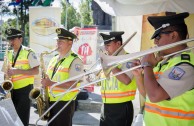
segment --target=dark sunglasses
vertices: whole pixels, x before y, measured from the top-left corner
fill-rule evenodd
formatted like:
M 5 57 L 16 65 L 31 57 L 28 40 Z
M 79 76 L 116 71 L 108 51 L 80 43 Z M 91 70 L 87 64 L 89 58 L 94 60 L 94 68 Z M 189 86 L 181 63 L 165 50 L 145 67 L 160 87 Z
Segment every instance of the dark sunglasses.
M 161 38 L 161 34 L 169 34 L 175 31 L 162 31 L 154 38 L 158 40 Z

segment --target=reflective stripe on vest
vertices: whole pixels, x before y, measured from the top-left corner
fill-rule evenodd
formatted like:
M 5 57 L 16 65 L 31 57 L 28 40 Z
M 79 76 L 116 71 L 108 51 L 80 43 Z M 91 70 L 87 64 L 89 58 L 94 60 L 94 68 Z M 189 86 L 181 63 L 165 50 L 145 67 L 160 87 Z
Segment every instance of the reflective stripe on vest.
M 31 75 L 17 74 L 19 75 L 15 75 L 11 77 L 11 81 L 13 82 L 14 87 L 12 88 L 17 89 L 18 89 L 28 86 L 29 84 L 33 84 L 34 82 L 34 77 L 35 76 Z M 22 48 L 20 52 L 14 67 L 15 68 L 26 70 L 30 69 L 30 66 L 28 60 L 28 56 L 31 50 L 26 50 L 26 48 L 22 46 Z M 11 51 L 9 51 L 8 55 L 10 63 L 11 65 L 12 63 L 12 58 L 13 50 Z
M 194 118 L 194 111 L 184 111 L 179 109 L 175 109 L 163 107 L 161 107 L 157 105 L 149 103 L 145 103 L 145 110 L 150 112 L 158 114 L 164 117 L 175 118 L 185 120 L 193 120 Z
M 104 97 L 109 98 L 119 98 L 131 96 L 135 96 L 136 92 L 136 90 L 132 90 L 134 91 L 119 92 L 114 92 L 116 93 L 112 92 L 110 93 L 106 92 L 106 95 L 102 94 L 102 98 L 106 98 Z
M 144 118 L 145 124 L 147 126 L 154 126 L 158 125 L 163 126 L 189 126 L 194 125 L 194 100 L 192 100 L 194 95 L 194 90 L 189 90 L 181 95 L 174 98 L 170 100 L 164 100 L 160 102 L 156 103 L 152 103 L 149 99 L 150 98 L 146 98 Z M 185 63 L 189 64 L 194 65 L 194 54 L 192 53 L 185 53 L 185 52 L 182 54 L 186 54 L 190 55 L 190 61 L 188 60 L 181 60 L 181 56 L 174 57 L 168 60 L 168 63 L 167 63 L 162 66 L 160 66 L 160 62 L 154 69 L 155 75 L 157 79 L 160 79 L 160 75 L 167 70 L 181 63 Z M 157 121 L 152 121 L 155 120 Z
M 74 56 L 73 56 L 70 54 L 60 65 L 57 70 L 52 79 L 52 81 L 59 82 L 63 81 L 69 78 L 69 68 L 71 65 L 71 64 L 75 58 L 78 58 Z M 56 56 L 52 58 L 48 66 L 47 73 L 49 77 L 50 78 L 51 78 L 53 70 L 54 67 L 57 62 L 58 56 Z M 70 100 L 77 94 L 78 90 L 72 92 L 70 92 L 64 95 L 64 97 L 60 100 L 63 101 L 68 101 Z M 63 92 L 67 90 L 68 89 L 64 89 L 59 87 L 55 87 L 53 90 L 54 95 L 55 94 L 58 94 Z M 60 96 L 56 97 L 54 97 L 49 93 L 50 102 L 51 101 L 56 101 L 58 100 Z M 81 85 L 78 82 L 77 86 Z M 47 88 L 50 90 L 50 87 Z M 75 98 L 74 99 L 75 101 Z
M 126 85 L 118 80 L 116 77 L 111 77 L 109 81 L 107 80 L 103 81 L 102 84 L 101 88 L 101 92 L 103 103 L 121 103 L 133 100 L 135 98 L 136 90 L 136 86 L 135 79 L 133 79 L 131 83 L 127 85 Z M 118 67 L 121 68 L 121 66 Z

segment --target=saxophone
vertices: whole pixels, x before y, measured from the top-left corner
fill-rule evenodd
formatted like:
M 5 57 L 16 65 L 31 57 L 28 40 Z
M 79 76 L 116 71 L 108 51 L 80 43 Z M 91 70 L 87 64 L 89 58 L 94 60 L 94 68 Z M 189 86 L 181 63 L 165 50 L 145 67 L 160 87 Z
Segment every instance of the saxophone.
M 5 70 L 6 71 L 4 80 L 1 86 L 2 86 L 3 90 L 7 92 L 6 93 L 5 97 L 8 98 L 10 97 L 10 91 L 11 91 L 13 87 L 13 83 L 12 83 L 10 78 L 7 74 L 7 71 L 11 68 L 10 63 L 8 56 L 8 51 L 9 47 L 8 44 L 7 44 L 5 52 L 4 60 L 4 64 Z
M 33 101 L 36 101 L 37 105 L 37 108 L 39 116 L 40 116 L 44 113 L 46 112 L 46 111 L 49 107 L 49 102 L 48 91 L 47 87 L 43 88 L 40 88 L 42 89 L 36 88 L 32 89 L 29 94 L 29 98 Z M 50 54 L 57 50 L 57 48 L 49 52 L 47 51 L 42 52 L 40 55 L 40 61 L 41 77 L 44 78 L 45 78 L 46 72 L 43 56 Z M 41 118 L 41 120 L 48 120 L 50 114 L 49 111 L 46 115 Z

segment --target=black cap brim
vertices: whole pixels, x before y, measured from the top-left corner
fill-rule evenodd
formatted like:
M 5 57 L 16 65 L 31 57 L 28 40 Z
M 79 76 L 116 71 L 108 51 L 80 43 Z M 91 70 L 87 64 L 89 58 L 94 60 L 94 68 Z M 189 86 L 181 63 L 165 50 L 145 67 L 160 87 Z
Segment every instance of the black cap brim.
M 151 25 L 155 28 L 155 31 L 151 38 L 152 39 L 154 39 L 161 31 L 163 29 L 169 26 L 173 26 L 183 24 L 185 24 L 184 19 L 189 16 L 189 13 L 187 12 L 183 12 L 185 13 L 174 14 L 176 15 L 160 16 L 152 16 L 148 17 L 148 20 Z
M 151 39 L 153 39 L 158 36 L 162 29 L 158 29 L 160 30 L 156 30 L 152 36 Z

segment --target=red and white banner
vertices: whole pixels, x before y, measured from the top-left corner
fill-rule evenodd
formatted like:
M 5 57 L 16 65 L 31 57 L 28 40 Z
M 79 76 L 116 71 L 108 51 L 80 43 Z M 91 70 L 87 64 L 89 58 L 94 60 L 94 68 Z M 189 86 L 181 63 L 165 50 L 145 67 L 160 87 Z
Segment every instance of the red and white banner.
M 77 35 L 78 39 L 75 43 L 74 41 L 73 49 L 75 52 L 76 53 L 80 56 L 83 62 L 85 67 L 87 67 L 84 69 L 90 68 L 90 66 L 94 64 L 96 61 L 96 57 L 97 41 L 97 28 L 75 28 L 74 31 L 75 34 Z
M 73 51 L 74 49 L 75 53 L 79 55 L 79 56 L 82 60 L 84 64 L 84 69 L 88 70 L 96 63 L 97 47 L 97 28 L 81 28 L 75 27 L 73 30 L 74 34 L 76 34 L 78 38 L 78 40 L 74 42 L 73 47 Z M 85 89 L 86 89 L 90 92 L 94 92 L 94 85 L 89 85 L 91 86 L 86 86 Z M 87 83 L 87 82 L 88 81 L 84 82 Z

